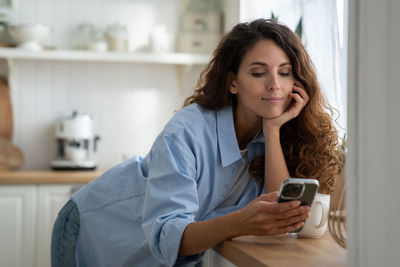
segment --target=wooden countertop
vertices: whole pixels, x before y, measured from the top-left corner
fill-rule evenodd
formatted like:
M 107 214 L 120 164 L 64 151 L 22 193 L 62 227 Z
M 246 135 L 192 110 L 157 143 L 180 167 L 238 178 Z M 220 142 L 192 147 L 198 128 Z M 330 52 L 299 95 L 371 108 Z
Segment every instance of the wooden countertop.
M 18 170 L 16 171 L 0 171 L 0 184 L 67 184 L 84 183 L 88 183 L 96 178 L 101 175 L 104 171 L 97 170 L 95 171 L 64 171 L 42 170 Z
M 277 266 L 281 267 L 288 266 L 346 266 L 346 250 L 339 246 L 333 239 L 328 231 L 321 238 L 315 239 L 310 239 L 298 238 L 293 234 L 274 236 L 243 236 L 227 241 L 221 243 L 215 246 L 214 250 L 234 264 L 240 267 L 250 266 L 254 267 Z

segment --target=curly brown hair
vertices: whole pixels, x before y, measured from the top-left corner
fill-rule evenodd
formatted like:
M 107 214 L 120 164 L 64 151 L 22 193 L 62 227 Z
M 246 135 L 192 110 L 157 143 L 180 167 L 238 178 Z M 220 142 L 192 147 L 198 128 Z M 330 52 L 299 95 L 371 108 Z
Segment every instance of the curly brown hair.
M 283 151 L 289 172 L 292 177 L 307 178 L 313 178 L 318 180 L 320 184 L 319 193 L 332 193 L 339 164 L 337 149 L 338 143 L 337 131 L 332 122 L 332 109 L 322 94 L 313 64 L 299 37 L 286 26 L 273 20 L 259 19 L 249 23 L 239 23 L 222 39 L 213 54 L 213 58 L 200 75 L 194 94 L 188 97 L 184 102 L 184 107 L 194 102 L 205 108 L 216 110 L 229 105 L 236 109 L 236 96 L 230 93 L 228 89 L 231 83 L 231 73 L 237 75 L 241 61 L 246 53 L 258 42 L 262 40 L 272 40 L 286 53 L 291 62 L 295 79 L 302 83 L 309 97 L 309 101 L 302 111 L 299 116 L 286 123 L 281 127 L 280 136 Z M 249 169 L 250 176 L 254 179 L 261 182 L 264 178 L 264 155 L 259 155 L 252 160 Z

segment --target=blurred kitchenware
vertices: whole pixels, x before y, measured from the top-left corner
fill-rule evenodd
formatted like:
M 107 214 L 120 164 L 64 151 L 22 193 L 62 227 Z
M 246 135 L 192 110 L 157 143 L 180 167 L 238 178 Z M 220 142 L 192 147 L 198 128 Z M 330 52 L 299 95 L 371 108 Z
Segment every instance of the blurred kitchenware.
M 41 24 L 18 24 L 14 25 L 7 25 L 6 28 L 8 33 L 12 39 L 16 42 L 18 47 L 24 49 L 31 50 L 35 51 L 42 50 L 41 42 L 48 36 L 49 32 L 49 27 Z
M 1 12 L 0 10 L 0 42 L 2 45 L 3 46 L 9 46 L 13 45 L 13 41 L 9 35 L 6 30 L 8 25 L 14 20 L 14 15 L 16 15 L 9 12 Z M 1 11 L 1 7 L 0 5 L 0 9 Z
M 91 36 L 93 27 L 95 27 L 91 24 L 87 23 L 80 23 L 73 29 L 71 38 L 73 41 L 73 45 L 74 49 L 85 50 L 89 49 L 88 48 L 88 44 L 91 40 Z
M 73 48 L 81 50 L 89 50 L 93 51 L 104 52 L 108 50 L 108 46 L 105 38 L 104 31 L 101 27 L 88 23 L 80 23 L 74 28 L 72 37 L 73 43 Z
M 2 137 L 0 137 L 0 170 L 7 170 L 19 168 L 23 163 L 23 155 L 20 149 L 12 144 L 11 141 L 8 140 Z
M 105 33 L 105 37 L 107 42 L 109 52 L 110 51 L 121 51 L 125 52 L 128 51 L 129 45 L 129 36 L 127 28 L 125 25 L 118 24 L 114 24 L 109 26 L 108 26 Z
M 5 78 L 0 77 L 0 170 L 7 170 L 19 168 L 23 163 L 23 154 L 19 148 L 12 144 L 13 126 L 12 108 L 9 90 L 8 83 Z
M 188 10 L 190 10 L 198 12 L 205 12 L 219 9 L 219 0 L 187 0 L 183 3 L 185 3 Z
M 104 33 L 104 31 L 101 27 L 97 26 L 93 26 L 91 31 L 90 38 L 90 39 L 87 45 L 87 49 L 93 51 L 104 52 L 108 50 L 108 48 Z
M 171 35 L 167 32 L 167 28 L 165 24 L 155 25 L 150 35 L 150 45 L 151 51 L 156 53 L 161 52 L 167 52 L 171 51 Z
M 197 32 L 183 31 L 179 33 L 178 42 L 178 52 L 195 53 L 211 53 L 217 46 L 221 38 L 221 34 L 217 32 Z
M 216 11 L 202 12 L 195 12 L 190 10 L 186 11 L 182 14 L 182 29 L 190 31 L 215 32 L 221 32 L 222 24 L 222 18 L 221 13 Z
M 56 170 L 92 170 L 96 168 L 96 161 L 97 143 L 100 138 L 99 136 L 93 134 L 93 120 L 88 114 L 79 114 L 76 110 L 71 115 L 60 119 L 56 124 L 55 133 L 57 144 L 57 158 L 51 162 L 51 167 Z
M 182 15 L 182 19 L 181 28 L 178 35 L 178 51 L 182 52 L 197 53 L 211 53 L 216 47 L 222 35 L 222 17 L 220 12 L 212 10 L 204 12 L 205 11 L 195 11 L 188 9 Z
M 5 78 L 1 77 L 0 78 L 0 137 L 2 137 L 10 141 L 12 140 L 13 129 L 13 125 L 12 108 L 9 89 L 7 80 Z

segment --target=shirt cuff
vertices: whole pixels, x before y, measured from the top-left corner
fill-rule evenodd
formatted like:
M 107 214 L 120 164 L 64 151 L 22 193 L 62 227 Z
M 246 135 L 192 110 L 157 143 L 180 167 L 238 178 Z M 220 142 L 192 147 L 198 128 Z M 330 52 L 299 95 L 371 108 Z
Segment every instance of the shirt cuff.
M 165 223 L 162 229 L 161 238 L 161 252 L 164 259 L 168 261 L 168 266 L 172 266 L 177 262 L 178 254 L 183 233 L 188 225 L 194 221 L 186 219 L 174 218 Z

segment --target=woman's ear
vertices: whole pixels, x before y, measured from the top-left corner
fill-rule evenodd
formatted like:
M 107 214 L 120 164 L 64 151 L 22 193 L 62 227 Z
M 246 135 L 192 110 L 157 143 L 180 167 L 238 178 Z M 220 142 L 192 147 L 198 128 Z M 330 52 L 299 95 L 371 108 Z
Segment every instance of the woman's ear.
M 229 89 L 228 89 L 231 94 L 236 94 L 238 93 L 237 86 L 237 82 L 233 73 L 231 71 L 229 74 Z

